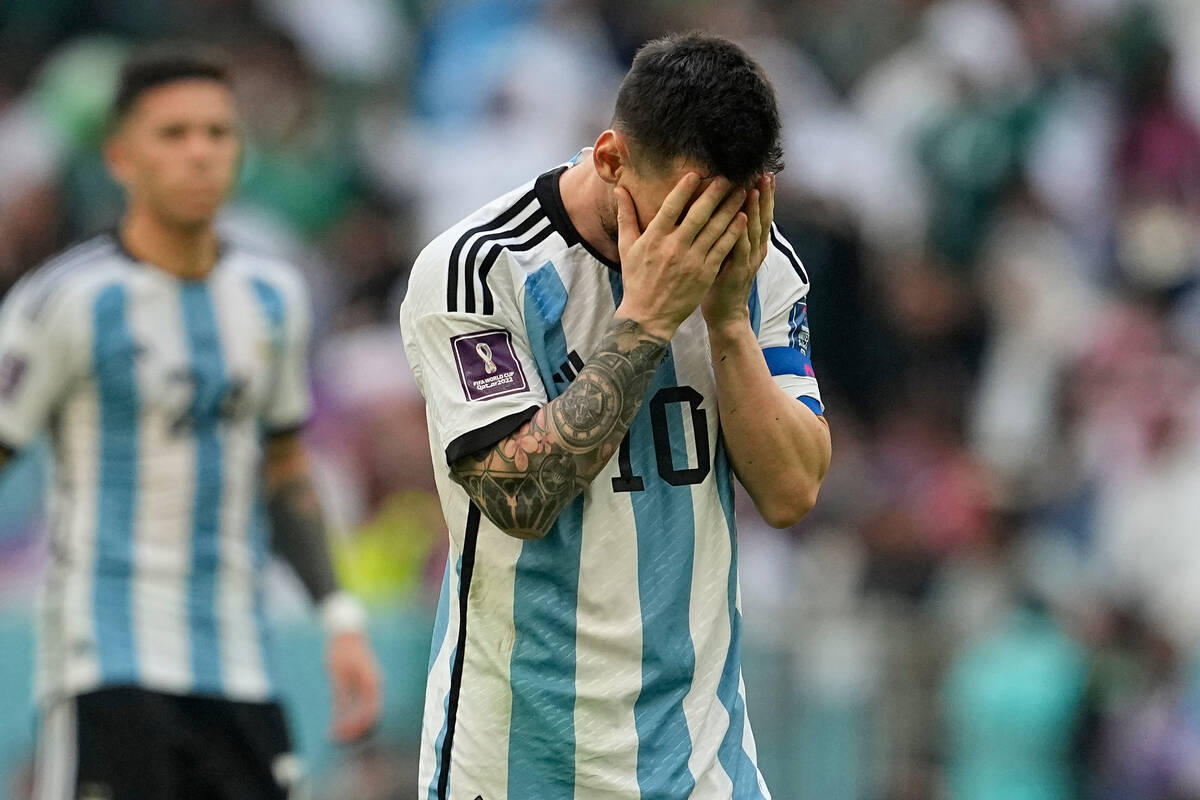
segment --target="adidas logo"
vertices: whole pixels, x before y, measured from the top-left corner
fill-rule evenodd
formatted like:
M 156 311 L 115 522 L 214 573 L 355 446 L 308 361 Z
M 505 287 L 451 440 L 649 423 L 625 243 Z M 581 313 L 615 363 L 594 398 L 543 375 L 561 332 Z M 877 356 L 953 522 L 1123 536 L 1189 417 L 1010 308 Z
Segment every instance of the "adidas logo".
M 568 360 L 559 366 L 557 371 L 551 376 L 556 384 L 569 384 L 584 367 L 584 363 L 576 350 L 571 350 L 568 355 Z

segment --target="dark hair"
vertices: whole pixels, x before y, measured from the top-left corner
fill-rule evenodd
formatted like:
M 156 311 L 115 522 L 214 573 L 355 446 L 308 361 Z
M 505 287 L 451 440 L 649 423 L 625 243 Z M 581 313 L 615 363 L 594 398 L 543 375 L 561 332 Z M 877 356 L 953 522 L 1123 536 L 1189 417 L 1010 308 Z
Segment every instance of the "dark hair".
M 220 53 L 210 48 L 187 44 L 177 45 L 155 45 L 133 55 L 122 67 L 118 80 L 112 104 L 111 115 L 113 123 L 123 119 L 142 95 L 149 90 L 174 81 L 196 79 L 215 81 L 227 86 L 232 86 L 231 74 L 226 62 Z
M 781 125 L 774 90 L 759 65 L 739 47 L 723 37 L 697 32 L 669 35 L 643 45 L 619 88 L 613 125 L 630 139 L 634 149 L 659 165 L 668 165 L 679 157 L 710 169 L 743 186 L 765 172 L 779 172 L 783 167 L 780 134 Z

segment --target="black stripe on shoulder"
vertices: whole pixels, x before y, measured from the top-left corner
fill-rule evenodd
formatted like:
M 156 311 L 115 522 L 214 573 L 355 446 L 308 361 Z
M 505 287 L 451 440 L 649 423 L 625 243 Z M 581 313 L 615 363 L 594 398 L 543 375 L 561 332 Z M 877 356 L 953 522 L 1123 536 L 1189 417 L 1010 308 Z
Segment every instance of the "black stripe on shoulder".
M 117 251 L 117 245 L 113 237 L 106 233 L 94 237 L 68 249 L 58 256 L 51 259 L 31 273 L 28 286 L 29 298 L 24 311 L 30 320 L 36 320 L 42 313 L 57 289 L 64 281 L 81 270 L 95 264 L 99 260 Z
M 440 773 L 437 779 L 437 800 L 449 800 L 448 789 L 453 743 L 455 734 L 457 713 L 461 692 L 467 637 L 468 603 L 476 552 L 481 512 L 475 504 L 471 503 L 468 510 L 459 578 L 459 625 L 454 658 L 451 671 L 451 680 L 447 701 L 446 731 L 440 756 Z
M 465 280 L 465 301 L 464 312 L 476 313 L 476 301 L 474 279 L 479 254 L 484 245 L 508 239 L 515 239 L 525 234 L 537 223 L 546 219 L 545 213 L 539 209 L 535 209 L 530 215 L 517 226 L 493 232 L 477 238 L 467 253 L 464 272 Z M 503 246 L 494 246 L 485 258 L 485 264 L 480 270 L 480 281 L 484 281 Z
M 463 249 L 471 238 L 477 235 L 503 226 L 513 219 L 535 199 L 535 193 L 532 189 L 520 197 L 502 213 L 487 222 L 469 229 L 461 235 L 453 247 L 449 258 L 447 288 L 447 310 L 453 312 L 458 310 L 457 294 L 460 277 L 460 258 Z
M 555 226 L 550 221 L 525 242 L 506 245 L 494 248 L 480 269 L 480 282 L 483 288 L 483 301 L 482 314 L 489 315 L 494 314 L 494 298 L 487 282 L 487 276 L 501 251 L 518 252 L 525 252 L 539 245 L 555 231 Z
M 17 455 L 18 451 L 17 447 L 8 443 L 3 440 L 0 440 L 0 458 L 10 461 Z
M 810 284 L 809 277 L 800 260 L 791 246 L 780 234 L 776 225 L 772 223 L 770 234 L 770 240 L 787 258 L 795 271 L 805 284 Z

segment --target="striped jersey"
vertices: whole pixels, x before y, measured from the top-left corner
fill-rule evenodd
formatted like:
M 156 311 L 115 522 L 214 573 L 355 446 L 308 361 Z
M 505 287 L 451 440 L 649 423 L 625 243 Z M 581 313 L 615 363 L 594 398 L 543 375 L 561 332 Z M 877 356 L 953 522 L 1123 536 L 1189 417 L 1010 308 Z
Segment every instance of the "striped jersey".
M 770 798 L 756 763 L 740 668 L 741 624 L 731 470 L 719 427 L 716 387 L 704 321 L 698 310 L 679 329 L 618 452 L 600 475 L 564 510 L 544 539 L 521 542 L 490 523 L 449 475 L 449 463 L 503 439 L 566 389 L 598 346 L 622 297 L 621 272 L 583 241 L 564 210 L 558 184 L 565 165 L 488 205 L 435 239 L 416 260 L 400 319 L 408 358 L 426 401 L 436 477 L 452 543 L 431 648 L 420 767 L 421 797 L 431 800 L 542 800 Z M 787 242 L 773 229 L 772 245 L 750 298 L 752 322 L 776 384 L 821 414 L 819 394 L 809 357 L 805 271 Z
M 113 684 L 258 702 L 276 694 L 267 655 L 260 578 L 267 555 L 265 509 L 260 491 L 264 435 L 299 427 L 309 410 L 305 357 L 309 314 L 307 294 L 299 275 L 286 264 L 227 245 L 211 273 L 204 280 L 181 280 L 126 253 L 115 234 L 103 234 L 64 253 L 17 283 L 0 310 L 0 444 L 19 450 L 45 428 L 49 432 L 55 465 L 50 517 L 51 560 L 40 620 L 37 691 L 43 702 Z

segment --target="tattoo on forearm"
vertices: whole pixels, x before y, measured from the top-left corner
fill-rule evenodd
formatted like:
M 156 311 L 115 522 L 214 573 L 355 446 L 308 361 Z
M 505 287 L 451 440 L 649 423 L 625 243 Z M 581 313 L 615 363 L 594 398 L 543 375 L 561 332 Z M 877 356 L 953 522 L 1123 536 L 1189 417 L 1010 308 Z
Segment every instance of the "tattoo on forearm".
M 645 332 L 637 322 L 617 319 L 610 327 L 597 350 L 564 393 L 539 410 L 529 422 L 495 446 L 459 460 L 452 468 L 452 475 L 487 517 L 510 534 L 522 538 L 537 538 L 546 532 L 565 506 L 598 475 L 615 452 L 644 399 L 648 387 L 669 346 L 669 341 Z
M 317 495 L 310 479 L 306 476 L 285 481 L 271 492 L 268 503 L 273 549 L 290 564 L 313 599 L 319 600 L 337 589 L 337 585 L 326 536 L 326 528 Z

